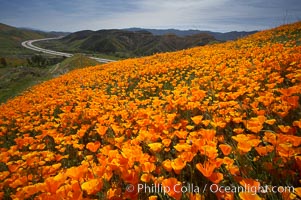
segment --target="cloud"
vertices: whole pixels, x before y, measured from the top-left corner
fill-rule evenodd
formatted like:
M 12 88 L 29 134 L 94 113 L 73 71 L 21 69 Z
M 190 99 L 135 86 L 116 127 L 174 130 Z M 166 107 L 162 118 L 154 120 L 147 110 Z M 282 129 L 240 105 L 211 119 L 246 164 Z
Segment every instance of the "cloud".
M 301 12 L 301 0 L 164 0 L 92 0 L 74 0 L 70 1 L 56 0 L 15 0 L 1 2 L 0 11 L 0 18 L 2 22 L 17 26 L 23 26 L 37 28 L 45 30 L 53 30 L 76 31 L 86 29 L 98 30 L 98 29 L 121 28 L 133 27 L 156 28 L 169 28 L 213 30 L 218 31 L 245 30 L 264 29 L 273 27 L 285 22 L 290 22 L 300 20 Z

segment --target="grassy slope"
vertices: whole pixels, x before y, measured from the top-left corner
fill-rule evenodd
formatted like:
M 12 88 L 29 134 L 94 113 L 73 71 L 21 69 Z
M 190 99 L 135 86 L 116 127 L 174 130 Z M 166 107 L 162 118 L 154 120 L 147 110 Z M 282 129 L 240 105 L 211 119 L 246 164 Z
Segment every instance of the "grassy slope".
M 107 54 L 118 57 L 132 57 L 145 55 L 149 55 L 160 52 L 167 52 L 197 46 L 208 44 L 209 42 L 216 41 L 212 36 L 205 34 L 201 34 L 192 36 L 180 37 L 173 35 L 169 35 L 155 36 L 148 32 L 133 32 L 118 30 L 103 30 L 95 32 L 89 31 L 82 31 L 71 34 L 60 40 L 55 41 L 41 42 L 39 45 L 53 49 L 68 51 L 70 52 L 79 51 L 87 53 L 94 53 Z
M 78 46 L 79 44 L 80 46 L 81 41 L 79 40 L 71 45 L 63 43 L 61 40 L 53 40 L 49 41 L 41 41 L 34 44 L 39 47 L 53 50 L 58 51 L 64 52 L 75 53 L 79 52 L 83 53 L 88 56 L 92 56 L 102 58 L 115 60 L 119 60 L 121 58 L 115 57 L 117 56 L 103 54 L 91 51 L 83 50 L 79 49 Z
M 4 102 L 10 98 L 11 98 L 19 94 L 23 91 L 32 86 L 42 81 L 47 80 L 47 77 L 44 69 L 38 68 L 26 67 L 20 66 L 22 67 L 12 67 L 0 68 L 0 75 L 1 73 L 0 80 L 1 80 L 0 85 L 0 103 Z
M 0 58 L 5 58 L 7 65 L 6 67 L 0 67 L 0 103 L 4 102 L 13 97 L 19 94 L 23 91 L 34 85 L 54 77 L 65 73 L 76 68 L 81 68 L 87 66 L 92 66 L 99 63 L 86 57 L 87 56 L 77 55 L 71 58 L 67 59 L 63 62 L 54 66 L 48 66 L 44 68 L 37 68 L 28 66 L 27 59 L 34 55 L 35 55 L 36 51 L 29 50 L 21 46 L 21 42 L 26 40 L 33 39 L 37 39 L 51 36 L 46 33 L 39 32 L 28 30 L 20 29 L 0 23 Z M 45 54 L 39 54 L 46 58 L 53 58 L 56 57 L 51 55 Z
M 78 68 L 82 68 L 88 66 L 93 66 L 100 63 L 80 54 L 79 54 L 69 58 L 65 59 L 64 61 L 53 66 L 48 66 L 43 68 L 39 67 L 31 67 L 25 66 L 0 68 L 0 103 L 7 101 L 8 99 L 20 94 L 21 93 L 32 86 L 55 77 L 66 73 L 70 71 Z
M 4 58 L 6 60 L 8 68 L 9 67 L 23 66 L 27 65 L 27 59 L 36 54 L 37 52 L 22 47 L 21 42 L 32 39 L 37 39 L 41 38 L 50 37 L 51 35 L 41 32 L 22 29 L 17 28 L 3 24 L 0 23 L 0 58 Z M 46 54 L 39 54 L 42 55 L 48 58 L 52 58 L 55 57 L 47 54 Z
M 14 55 L 18 55 L 31 54 L 32 52 L 33 51 L 29 50 L 26 49 L 21 46 L 21 42 L 26 40 L 43 38 L 47 36 L 46 34 L 39 33 L 32 31 L 28 30 L 24 30 L 13 27 L 3 24 L 0 23 L 0 56 Z
M 50 73 L 55 75 L 64 74 L 70 71 L 75 69 L 79 69 L 88 66 L 94 66 L 100 63 L 87 57 L 81 54 L 77 54 L 72 57 L 66 59 L 62 62 L 57 64 L 57 65 L 51 67 L 49 70 Z
M 258 194 L 241 192 L 215 193 L 209 191 L 209 186 L 214 183 L 220 186 L 228 186 L 232 188 L 246 185 L 252 187 L 269 185 L 274 186 L 300 186 L 301 173 L 301 82 L 300 73 L 301 69 L 300 40 L 301 22 L 256 34 L 238 41 L 184 50 L 179 52 L 159 54 L 139 59 L 131 59 L 94 67 L 75 70 L 65 75 L 36 86 L 23 95 L 9 101 L 0 107 L 0 133 L 2 181 L 0 185 L 0 194 L 4 198 L 45 198 L 130 199 L 147 199 L 152 195 L 162 199 L 259 199 L 298 199 L 300 191 L 280 193 L 263 192 Z M 172 192 L 162 193 L 149 193 L 125 190 L 130 183 L 136 188 L 138 183 L 151 186 L 155 183 L 171 188 Z M 198 194 L 180 193 L 173 191 L 175 184 L 188 183 L 201 188 Z

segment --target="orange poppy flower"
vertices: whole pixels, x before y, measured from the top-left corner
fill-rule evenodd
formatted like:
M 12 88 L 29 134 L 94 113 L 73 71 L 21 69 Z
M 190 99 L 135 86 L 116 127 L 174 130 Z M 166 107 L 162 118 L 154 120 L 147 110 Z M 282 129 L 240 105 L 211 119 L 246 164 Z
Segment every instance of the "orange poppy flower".
M 225 139 L 224 135 L 217 135 L 216 137 L 219 142 L 222 143 L 226 140 Z
M 104 126 L 98 125 L 96 129 L 97 133 L 101 136 L 105 135 L 108 129 L 108 127 Z
M 297 188 L 294 189 L 296 195 L 301 198 L 301 187 L 299 187 Z
M 47 187 L 47 191 L 51 193 L 52 194 L 56 194 L 56 192 L 61 185 L 65 182 L 66 178 L 67 178 L 65 174 L 61 174 L 61 173 L 59 174 L 54 177 L 50 177 L 45 180 L 46 185 Z
M 107 197 L 106 195 L 107 199 L 115 199 L 113 200 L 117 199 L 115 200 L 122 199 L 117 197 L 119 197 L 121 193 L 121 189 L 119 188 L 110 188 L 107 192 Z
M 0 158 L 1 161 L 5 163 L 7 163 L 9 161 L 10 157 L 10 156 L 9 152 L 3 151 L 1 151 Z
M 289 96 L 291 97 L 287 97 L 283 98 L 288 102 L 288 104 L 292 106 L 292 108 L 297 108 L 299 104 L 299 96 Z
M 148 196 L 148 200 L 157 200 L 159 198 L 157 196 L 153 195 L 149 197 Z
M 164 139 L 163 138 L 162 143 L 165 147 L 169 147 L 170 143 L 171 143 L 171 139 Z
M 236 176 L 240 174 L 240 168 L 238 166 L 232 165 L 230 166 L 229 167 L 229 171 L 232 175 Z
M 242 118 L 243 117 L 234 117 L 232 120 L 233 122 L 238 124 L 243 121 Z
M 162 144 L 157 142 L 158 143 L 152 143 L 148 144 L 148 145 L 152 151 L 157 153 L 161 151 L 162 147 Z
M 13 163 L 9 162 L 8 164 L 8 168 L 10 172 L 15 172 L 19 169 L 20 165 L 21 164 L 15 163 Z
M 142 171 L 146 173 L 150 173 L 154 171 L 156 167 L 154 163 L 147 162 L 143 162 L 145 163 L 142 163 Z
M 190 131 L 194 129 L 195 126 L 191 125 L 187 125 L 186 128 L 186 129 Z
M 202 194 L 202 195 L 198 193 L 188 193 L 188 196 L 190 200 L 205 200 L 205 195 Z
M 255 147 L 255 149 L 260 156 L 264 156 L 273 151 L 275 147 L 271 145 L 266 145 L 268 146 L 261 146 Z
M 9 176 L 10 172 L 6 171 L 2 172 L 0 172 L 0 181 L 4 180 L 5 178 Z
M 201 154 L 205 155 L 210 159 L 215 159 L 218 155 L 218 151 L 215 145 L 217 144 L 213 142 L 211 143 L 208 144 L 210 145 L 206 145 L 199 147 L 199 150 Z
M 100 180 L 102 179 L 91 179 L 87 181 L 82 184 L 81 183 L 81 188 L 82 190 L 87 192 L 88 195 L 95 194 L 100 191 L 103 185 L 102 181 Z
M 223 174 L 218 172 L 213 172 L 210 177 L 208 177 L 209 180 L 214 183 L 217 184 L 221 181 L 223 180 Z
M 174 132 L 177 137 L 181 139 L 186 139 L 188 132 L 186 131 L 182 131 L 178 130 Z
M 205 162 L 204 164 L 198 163 L 197 162 L 196 167 L 206 178 L 207 176 L 207 178 L 211 176 L 216 167 L 215 164 L 211 164 L 210 162 Z
M 270 119 L 268 120 L 267 120 L 264 122 L 270 125 L 273 125 L 276 121 L 276 119 Z
M 262 141 L 258 139 L 257 140 L 257 136 L 250 134 L 238 134 L 240 135 L 232 136 L 232 137 L 234 140 L 238 142 L 237 148 L 242 152 L 240 153 L 244 153 L 244 154 L 248 152 L 254 147 L 258 146 L 258 144 Z
M 35 194 L 42 191 L 43 193 L 46 189 L 46 187 L 45 183 L 36 183 L 38 184 L 30 185 L 26 186 L 22 188 L 22 194 L 23 192 L 22 196 L 19 197 L 21 198 L 28 198 L 34 194 Z
M 193 159 L 195 155 L 196 157 L 196 153 L 194 153 L 190 151 L 186 152 L 182 152 L 180 155 L 181 159 L 185 162 L 191 162 Z
M 230 166 L 234 164 L 234 160 L 228 157 L 224 157 L 223 160 L 223 164 L 226 164 L 224 165 Z
M 87 130 L 89 129 L 90 125 L 82 125 L 82 127 L 77 131 L 77 135 L 79 135 L 79 137 L 83 137 Z
M 211 129 L 201 129 L 199 132 L 199 134 L 201 134 L 203 138 L 204 138 L 209 141 L 212 141 L 215 136 L 216 132 L 215 130 Z
M 167 171 L 170 172 L 172 171 L 171 161 L 168 159 L 166 161 L 165 159 L 162 163 L 163 168 Z
M 182 195 L 181 188 L 182 186 L 181 182 L 180 182 L 175 178 L 167 178 L 169 179 L 164 179 L 162 182 L 162 186 L 165 192 L 171 197 L 175 198 L 177 200 L 181 199 Z
M 249 152 L 249 150 L 250 152 L 252 148 L 251 144 L 250 144 L 246 142 L 240 142 L 242 143 L 238 143 L 237 148 L 240 152 L 241 154 L 245 154 Z
M 244 129 L 240 128 L 237 128 L 233 129 L 233 132 L 237 134 L 242 134 L 244 131 Z
M 239 180 L 240 186 L 241 184 L 244 188 L 245 187 L 246 190 L 251 189 L 251 188 L 254 189 L 258 190 L 260 186 L 260 182 L 254 180 L 249 178 L 241 178 L 241 180 Z
M 293 157 L 296 153 L 294 149 L 292 148 L 292 144 L 288 143 L 282 143 L 278 145 L 276 149 L 277 153 L 282 157 L 284 157 L 288 158 Z
M 297 121 L 295 121 L 293 122 L 293 126 L 297 126 L 297 127 L 301 128 L 301 120 Z
M 256 118 L 250 118 L 252 119 L 243 121 L 244 124 L 247 129 L 255 133 L 259 133 L 262 130 L 264 121 L 265 121 L 265 117 L 264 116 L 260 116 Z
M 278 125 L 278 127 L 283 133 L 287 133 L 290 129 L 291 127 L 290 126 Z
M 201 124 L 202 123 L 206 128 L 210 123 L 210 120 L 202 120 Z
M 278 91 L 286 97 L 288 97 L 295 93 L 297 93 L 301 90 L 298 89 L 298 86 L 293 86 L 288 88 L 282 89 L 278 89 Z
M 275 146 L 277 142 L 277 139 L 276 134 L 275 134 L 271 132 L 266 131 L 264 134 L 263 141 L 268 142 L 274 145 Z
M 218 199 L 229 200 L 234 200 L 234 192 L 217 191 L 216 194 L 216 195 Z
M 239 196 L 242 200 L 262 200 L 262 198 L 261 198 L 256 194 L 251 193 L 247 192 L 241 192 L 240 191 Z
M 101 145 L 99 141 L 95 141 L 97 142 L 89 142 L 86 146 L 87 149 L 94 153 L 97 152 L 98 148 L 99 150 L 100 145 Z
M 190 119 L 194 122 L 194 124 L 198 125 L 202 122 L 203 116 L 199 115 L 197 116 L 195 116 Z
M 175 172 L 176 174 L 180 174 L 181 170 L 186 166 L 186 162 L 184 161 L 180 158 L 177 158 L 171 161 L 171 166 Z
M 140 179 L 141 181 L 146 182 L 150 182 L 153 176 L 152 174 L 146 173 L 147 174 L 143 174 Z
M 123 134 L 123 133 L 125 129 L 122 127 L 116 124 L 111 124 L 111 128 L 112 128 L 115 134 L 115 135 L 119 135 Z
M 88 170 L 87 167 L 88 166 L 80 165 L 82 166 L 68 168 L 66 172 L 66 175 L 71 178 L 75 180 L 79 180 L 80 178 L 84 178 L 84 174 L 86 174 Z
M 225 144 L 220 144 L 219 147 L 225 156 L 229 155 L 231 153 L 232 149 L 233 148 L 229 145 Z
M 24 184 L 28 182 L 28 180 L 27 176 L 24 176 L 20 177 L 11 183 L 10 182 L 9 187 L 14 188 L 16 188 L 23 185 Z
M 186 152 L 191 151 L 191 145 L 190 145 L 186 143 L 179 143 L 173 147 L 175 148 L 175 149 L 180 152 L 185 151 Z

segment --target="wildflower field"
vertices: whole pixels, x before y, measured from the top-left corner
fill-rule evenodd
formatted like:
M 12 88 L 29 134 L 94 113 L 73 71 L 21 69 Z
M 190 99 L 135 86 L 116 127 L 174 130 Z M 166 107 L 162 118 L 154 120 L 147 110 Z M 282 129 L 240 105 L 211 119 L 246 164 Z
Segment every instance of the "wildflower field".
M 75 70 L 67 74 L 35 86 L 28 91 L 0 106 L 0 199 L 208 199 L 301 199 L 301 193 L 301 22 L 300 22 L 265 31 L 259 32 L 251 36 L 235 41 L 194 48 L 171 53 L 165 53 L 137 59 L 130 59 L 98 66 Z M 294 190 L 285 190 L 284 186 L 292 186 Z M 233 189 L 240 187 L 247 189 L 238 191 Z M 260 187 L 266 187 L 268 191 L 263 191 Z M 271 189 L 277 185 L 277 192 Z M 160 187 L 167 190 L 158 191 Z

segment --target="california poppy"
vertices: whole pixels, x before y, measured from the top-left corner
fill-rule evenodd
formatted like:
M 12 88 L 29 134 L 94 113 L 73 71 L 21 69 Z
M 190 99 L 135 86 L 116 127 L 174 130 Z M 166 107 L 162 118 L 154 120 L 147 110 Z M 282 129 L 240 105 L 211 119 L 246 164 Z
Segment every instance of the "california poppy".
M 204 164 L 198 163 L 197 162 L 196 167 L 205 177 L 209 178 L 212 174 L 216 167 L 215 164 L 211 164 L 210 162 L 205 162 Z
M 181 187 L 182 184 L 175 178 L 167 178 L 169 179 L 164 179 L 162 182 L 162 186 L 165 192 L 171 197 L 175 198 L 177 200 L 181 199 L 182 196 Z
M 87 149 L 94 153 L 98 150 L 100 146 L 100 142 L 98 141 L 94 142 L 89 142 L 86 146 Z
M 169 172 L 171 172 L 173 168 L 172 167 L 171 162 L 168 158 L 166 161 L 165 159 L 162 163 L 163 168 Z
M 240 191 L 239 196 L 242 200 L 260 200 L 263 198 L 261 198 L 256 194 L 255 194 L 248 192 L 241 192 Z
M 202 122 L 203 116 L 199 115 L 197 116 L 195 116 L 191 118 L 193 122 L 197 125 L 198 125 Z
M 142 164 L 142 171 L 148 173 L 150 173 L 154 171 L 156 167 L 154 163 L 149 162 L 145 162 L 143 163 Z
M 99 135 L 101 136 L 105 135 L 108 129 L 108 127 L 107 126 L 97 125 L 97 126 L 96 130 Z
M 186 162 L 184 161 L 180 158 L 177 158 L 171 161 L 171 166 L 175 172 L 176 174 L 180 174 L 181 170 L 186 166 Z
M 88 195 L 94 194 L 100 191 L 103 185 L 102 181 L 99 179 L 91 179 L 81 184 L 81 188 L 82 190 L 87 192 Z
M 231 153 L 232 147 L 230 145 L 224 144 L 220 144 L 219 147 L 225 156 L 229 155 Z
M 152 151 L 158 153 L 156 152 L 160 152 L 162 148 L 162 144 L 160 143 L 152 143 L 148 144 L 148 145 Z

